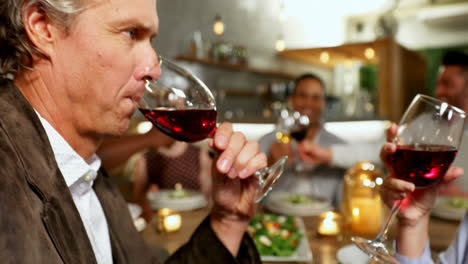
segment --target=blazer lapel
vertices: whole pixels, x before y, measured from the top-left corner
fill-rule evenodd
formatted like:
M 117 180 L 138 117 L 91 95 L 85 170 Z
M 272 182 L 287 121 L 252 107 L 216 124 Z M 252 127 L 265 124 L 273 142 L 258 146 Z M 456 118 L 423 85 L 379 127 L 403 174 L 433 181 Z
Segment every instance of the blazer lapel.
M 70 192 L 58 167 L 47 136 L 34 110 L 15 86 L 10 82 L 0 94 L 0 101 L 6 102 L 1 105 L 5 128 L 9 135 L 13 135 L 20 140 L 12 141 L 22 163 L 17 165 L 24 167 L 25 177 L 31 189 L 31 193 L 35 193 L 43 203 L 43 208 L 41 216 L 48 233 L 64 263 L 96 263 L 96 259 L 90 242 L 78 211 L 75 206 Z
M 104 211 L 106 217 L 111 244 L 114 264 L 123 263 L 129 263 L 127 256 L 125 255 L 125 251 L 122 247 L 124 241 L 121 241 L 119 234 L 125 233 L 125 221 L 126 223 L 125 215 L 119 215 L 129 210 L 126 207 L 122 208 L 122 203 L 117 202 L 119 195 L 118 190 L 114 189 L 112 185 L 103 177 L 107 177 L 103 170 L 99 170 L 98 176 L 94 182 L 93 187 Z M 115 216 L 119 216 L 119 219 L 115 219 Z M 124 202 L 123 205 L 127 206 Z
M 44 208 L 44 212 L 42 219 L 47 230 L 56 248 L 64 263 L 97 263 L 93 250 L 86 233 L 80 232 L 76 232 L 76 227 L 81 223 L 70 223 L 70 219 L 65 216 L 64 211 L 61 207 L 57 199 L 53 199 L 45 203 Z M 78 220 L 82 219 L 78 216 Z

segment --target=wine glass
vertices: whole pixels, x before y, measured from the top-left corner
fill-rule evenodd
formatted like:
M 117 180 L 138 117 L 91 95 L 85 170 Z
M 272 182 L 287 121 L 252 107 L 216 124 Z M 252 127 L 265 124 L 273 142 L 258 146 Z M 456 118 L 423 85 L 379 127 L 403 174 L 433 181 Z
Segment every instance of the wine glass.
M 278 131 L 276 135 L 278 140 L 284 143 L 289 143 L 293 139 L 297 141 L 297 142 L 301 141 L 306 137 L 309 125 L 309 118 L 305 115 L 301 115 L 301 113 L 297 111 L 291 111 L 287 109 L 283 109 L 280 114 L 280 118 L 278 124 Z
M 308 130 L 310 122 L 307 115 L 303 115 L 297 111 L 292 111 L 288 109 L 284 109 L 280 112 L 280 116 L 278 124 L 278 131 L 276 134 L 276 138 L 281 142 L 286 144 L 294 140 L 297 142 L 304 140 L 307 135 Z M 304 171 L 304 166 L 302 162 L 296 156 L 295 160 L 295 164 L 294 168 L 296 173 L 300 173 Z
M 397 134 L 393 141 L 397 147 L 397 151 L 389 158 L 389 163 L 395 177 L 414 183 L 417 188 L 426 188 L 438 182 L 445 174 L 455 157 L 460 143 L 464 128 L 465 112 L 455 107 L 431 97 L 418 94 L 413 100 L 400 121 Z M 398 212 L 403 200 L 398 200 L 393 205 L 389 215 L 380 232 L 373 241 L 358 237 L 352 237 L 352 241 L 362 250 L 374 259 L 383 263 L 399 263 L 395 257 L 388 251 L 385 245 L 387 232 L 392 221 Z
M 156 81 L 151 81 L 147 80 L 143 97 L 140 101 L 137 106 L 141 113 L 156 127 L 169 136 L 179 141 L 194 142 L 202 140 L 213 136 L 216 129 L 216 118 L 217 114 L 216 107 L 216 103 L 213 95 L 209 89 L 199 78 L 173 62 L 159 55 L 159 64 L 161 68 L 161 77 Z M 256 201 L 258 203 L 266 196 L 281 175 L 288 156 L 284 156 L 270 167 L 263 168 L 255 173 L 259 182 L 259 188 L 257 192 Z

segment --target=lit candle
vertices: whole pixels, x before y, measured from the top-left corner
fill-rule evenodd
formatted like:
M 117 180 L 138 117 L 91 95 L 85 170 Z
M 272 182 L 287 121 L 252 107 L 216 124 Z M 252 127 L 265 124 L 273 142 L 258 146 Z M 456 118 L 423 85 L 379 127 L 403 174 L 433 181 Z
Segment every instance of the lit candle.
M 326 235 L 328 236 L 333 235 L 337 235 L 340 231 L 339 219 L 339 215 L 335 213 L 330 211 L 331 212 L 326 212 L 321 214 L 320 217 L 321 220 L 318 229 L 318 233 L 321 235 Z
M 353 233 L 364 235 L 374 235 L 378 233 L 381 227 L 382 219 L 382 206 L 380 200 L 378 199 L 356 197 L 351 200 L 351 208 L 352 218 L 351 229 Z
M 169 232 L 176 231 L 180 229 L 181 225 L 181 216 L 178 214 L 174 214 L 166 217 L 165 216 L 164 222 L 164 226 L 166 231 Z
M 158 230 L 161 232 L 171 232 L 176 231 L 180 229 L 182 220 L 180 214 L 178 214 L 171 210 L 167 208 L 164 208 L 158 211 L 159 224 L 158 222 Z

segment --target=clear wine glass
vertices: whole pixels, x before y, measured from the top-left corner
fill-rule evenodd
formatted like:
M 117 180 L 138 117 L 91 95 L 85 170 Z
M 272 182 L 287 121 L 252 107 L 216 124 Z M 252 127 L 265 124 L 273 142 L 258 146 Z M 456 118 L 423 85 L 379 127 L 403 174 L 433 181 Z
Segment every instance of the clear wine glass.
M 137 106 L 141 113 L 156 127 L 169 136 L 179 141 L 192 142 L 196 142 L 213 136 L 216 129 L 216 103 L 213 95 L 209 89 L 201 80 L 191 73 L 173 62 L 163 57 L 159 56 L 159 62 L 161 69 L 161 75 L 159 79 L 155 81 L 147 81 L 145 87 L 145 91 L 142 99 Z M 281 175 L 288 156 L 284 156 L 270 167 L 263 168 L 255 173 L 259 181 L 259 187 L 257 194 L 256 203 L 260 202 L 268 193 Z
M 307 135 L 308 130 L 310 122 L 307 115 L 303 115 L 297 111 L 293 111 L 289 109 L 283 109 L 280 113 L 280 117 L 277 126 L 278 131 L 276 134 L 276 138 L 281 142 L 286 144 L 294 140 L 297 142 L 304 140 Z M 304 171 L 304 165 L 301 160 L 295 157 L 295 164 L 294 168 L 296 173 L 300 173 Z
M 301 115 L 301 113 L 297 111 L 292 111 L 288 109 L 283 109 L 280 114 L 278 125 L 278 131 L 276 135 L 277 139 L 284 143 L 289 143 L 293 139 L 297 141 L 297 142 L 301 141 L 306 137 L 309 125 L 309 118 L 305 115 Z
M 397 134 L 393 141 L 397 147 L 397 151 L 389 158 L 389 163 L 394 176 L 400 179 L 414 183 L 417 188 L 426 188 L 438 182 L 445 174 L 455 157 L 460 143 L 464 128 L 465 112 L 455 107 L 431 97 L 418 94 L 413 100 L 400 121 Z M 385 245 L 389 226 L 401 207 L 402 200 L 398 200 L 394 204 L 380 232 L 373 241 L 358 237 L 352 237 L 352 241 L 361 249 L 374 259 L 383 263 L 399 263 L 395 257 L 388 251 Z

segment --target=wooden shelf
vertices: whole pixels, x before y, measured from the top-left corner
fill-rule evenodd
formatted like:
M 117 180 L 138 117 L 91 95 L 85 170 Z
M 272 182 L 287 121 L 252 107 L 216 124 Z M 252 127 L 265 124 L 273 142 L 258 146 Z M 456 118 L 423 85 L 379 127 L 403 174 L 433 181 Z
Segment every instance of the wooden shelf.
M 332 47 L 326 47 L 302 49 L 291 49 L 283 51 L 279 55 L 283 58 L 309 63 L 320 67 L 333 68 L 340 63 L 345 63 L 350 60 L 358 60 L 366 63 L 379 64 L 379 57 L 377 51 L 379 47 L 386 44 L 387 40 L 380 40 L 375 42 L 353 43 Z M 365 51 L 368 47 L 374 49 L 374 57 L 371 59 L 366 58 Z M 321 52 L 328 52 L 329 56 L 329 60 L 326 64 L 320 60 Z
M 275 77 L 285 79 L 292 80 L 297 77 L 288 73 L 287 73 L 270 70 L 252 68 L 248 66 L 239 65 L 231 64 L 226 62 L 222 62 L 216 61 L 209 59 L 200 59 L 192 57 L 186 56 L 178 56 L 174 59 L 181 61 L 196 63 L 209 66 L 218 68 L 222 68 L 233 71 L 244 72 Z
M 326 67 L 332 69 L 339 63 L 347 64 L 347 60 L 359 60 L 365 63 L 370 63 L 375 64 L 378 68 L 378 103 L 377 114 L 382 118 L 397 122 L 403 114 L 406 108 L 417 93 L 424 93 L 427 75 L 425 58 L 417 52 L 406 49 L 391 39 L 384 39 L 371 42 L 346 44 L 339 46 L 318 48 L 286 50 L 279 54 L 282 58 L 295 60 L 322 67 Z M 373 58 L 370 60 L 365 57 L 364 52 L 366 48 L 373 48 L 375 53 Z M 329 52 L 330 58 L 327 64 L 320 61 L 320 54 L 325 51 Z

